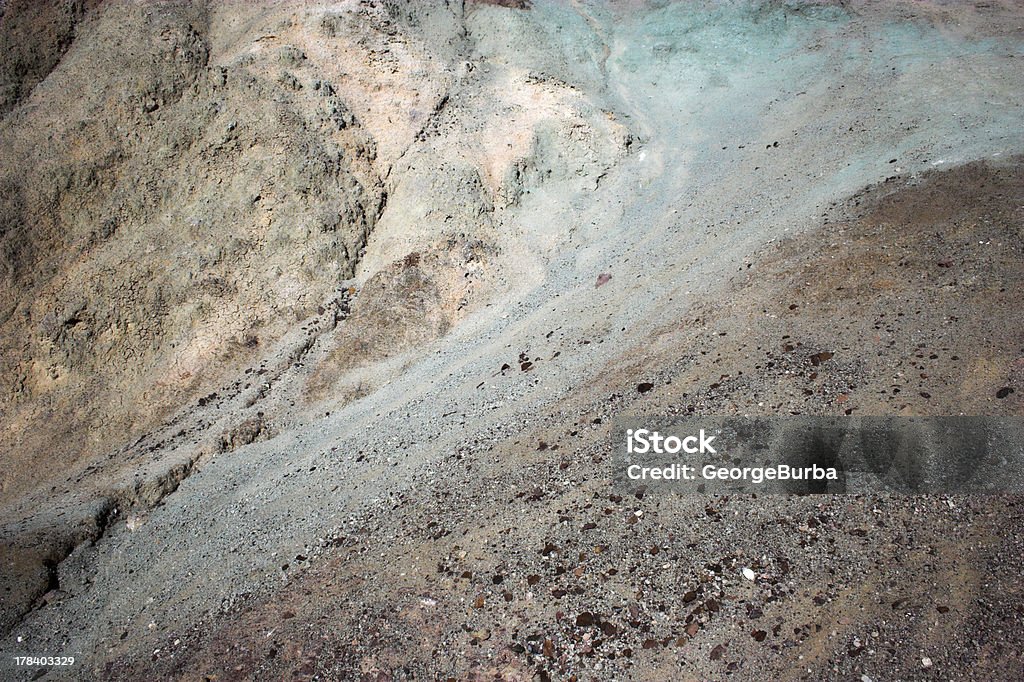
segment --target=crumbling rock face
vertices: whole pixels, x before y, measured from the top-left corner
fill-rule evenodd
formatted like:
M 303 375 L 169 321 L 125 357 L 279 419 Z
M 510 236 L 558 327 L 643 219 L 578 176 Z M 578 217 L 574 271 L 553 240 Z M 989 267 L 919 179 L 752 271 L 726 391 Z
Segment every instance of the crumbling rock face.
M 274 339 L 289 322 L 308 316 L 339 281 L 352 276 L 361 250 L 384 204 L 373 143 L 336 91 L 298 47 L 276 44 L 243 55 L 212 59 L 207 39 L 211 12 L 190 4 L 119 3 L 90 15 L 90 27 L 63 63 L 21 108 L 3 121 L 4 177 L 2 246 L 3 370 L 10 379 L 0 403 L 19 427 L 2 435 L 12 444 L 12 473 L 45 451 L 49 460 L 67 462 L 110 446 L 118 432 L 136 433 L 212 382 L 220 372 L 250 358 L 260 342 Z M 59 446 L 79 431 L 91 433 L 88 441 Z M 2 483 L 6 492 L 21 488 L 12 474 Z M 43 413 L 57 417 L 49 428 L 38 427 Z M 69 91 L 80 95 L 70 107 L 63 102 Z

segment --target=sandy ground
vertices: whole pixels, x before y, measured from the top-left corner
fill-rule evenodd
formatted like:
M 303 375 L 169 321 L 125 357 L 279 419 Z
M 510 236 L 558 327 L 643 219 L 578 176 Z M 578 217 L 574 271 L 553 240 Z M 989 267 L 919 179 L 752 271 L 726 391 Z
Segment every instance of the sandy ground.
M 127 437 L 115 429 L 88 454 L 72 449 L 54 472 L 39 451 L 13 440 L 10 472 L 38 476 L 38 484 L 10 483 L 3 507 L 3 675 L 32 680 L 38 671 L 13 667 L 11 655 L 75 655 L 76 666 L 47 670 L 42 679 L 664 679 L 1018 679 L 1022 667 L 1021 504 L 1016 497 L 636 497 L 613 485 L 610 423 L 617 417 L 675 414 L 1020 414 L 1024 365 L 1020 309 L 1024 239 L 1022 11 L 1018 4 L 832 3 L 536 3 L 522 9 L 482 3 L 448 10 L 369 5 L 210 7 L 205 20 L 210 69 L 252 58 L 273 39 L 299 48 L 333 85 L 359 125 L 334 141 L 343 151 L 373 141 L 375 152 L 343 172 L 387 198 L 356 257 L 277 318 L 253 350 L 211 367 L 206 382 L 169 392 L 182 405 L 140 420 Z M 5 120 L 5 139 L 21 139 L 26 112 L 60 95 L 45 79 Z M 5 408 L 28 430 L 43 421 L 32 396 Z M 89 62 L 91 52 L 74 45 L 51 79 Z M 144 391 L 147 380 L 114 374 L 109 390 Z M 269 231 L 267 255 L 283 259 L 295 248 Z M 237 261 L 238 273 L 259 271 L 256 257 Z M 808 359 L 823 350 L 834 354 L 818 367 Z

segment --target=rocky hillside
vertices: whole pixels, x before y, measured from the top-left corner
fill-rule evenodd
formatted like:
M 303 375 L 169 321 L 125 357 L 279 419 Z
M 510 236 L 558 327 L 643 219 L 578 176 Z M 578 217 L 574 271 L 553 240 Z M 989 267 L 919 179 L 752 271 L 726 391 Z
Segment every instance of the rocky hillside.
M 756 498 L 625 496 L 612 482 L 612 419 L 675 414 L 1021 415 L 1024 392 L 1024 134 L 1024 11 L 1017 2 L 406 2 L 395 0 L 292 2 L 10 0 L 0 3 L 0 645 L 4 679 L 32 678 L 39 670 L 13 667 L 13 655 L 75 655 L 77 663 L 42 679 L 766 679 L 1014 679 L 1024 638 L 1019 589 L 1021 508 L 1015 496 Z

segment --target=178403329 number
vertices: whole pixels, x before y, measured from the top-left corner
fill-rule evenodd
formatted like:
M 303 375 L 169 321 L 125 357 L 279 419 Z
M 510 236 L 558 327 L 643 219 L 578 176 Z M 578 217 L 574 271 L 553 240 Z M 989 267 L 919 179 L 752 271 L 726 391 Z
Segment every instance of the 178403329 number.
M 75 664 L 75 658 L 72 656 L 13 656 L 16 666 L 36 666 L 40 667 L 59 666 L 69 666 Z

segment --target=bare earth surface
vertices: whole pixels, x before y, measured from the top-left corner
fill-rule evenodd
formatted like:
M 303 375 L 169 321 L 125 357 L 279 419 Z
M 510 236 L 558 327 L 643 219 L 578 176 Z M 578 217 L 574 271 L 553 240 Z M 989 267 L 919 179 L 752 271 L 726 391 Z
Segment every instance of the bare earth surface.
M 365 680 L 1019 680 L 1024 669 L 1024 502 L 1018 496 L 691 496 L 629 493 L 613 483 L 612 419 L 669 415 L 1018 415 L 1024 410 L 1024 8 L 1017 2 L 383 2 L 7 2 L 0 12 L 0 679 Z M 15 667 L 13 656 L 74 655 L 71 667 Z

